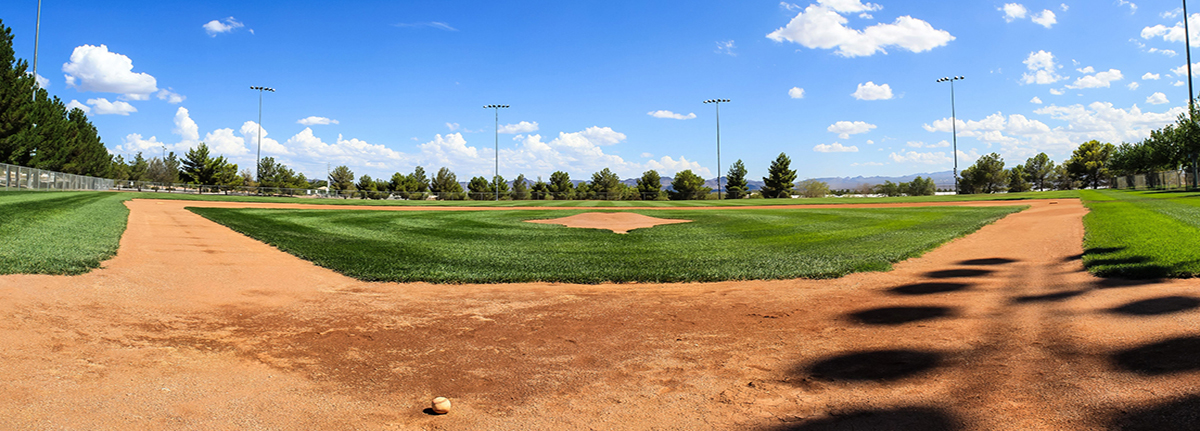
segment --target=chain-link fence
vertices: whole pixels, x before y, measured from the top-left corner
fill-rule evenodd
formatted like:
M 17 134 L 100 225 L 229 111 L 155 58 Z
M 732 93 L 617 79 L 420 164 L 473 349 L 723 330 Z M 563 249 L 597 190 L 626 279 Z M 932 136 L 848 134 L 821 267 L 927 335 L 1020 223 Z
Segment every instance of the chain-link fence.
M 1184 170 L 1171 170 L 1150 173 L 1121 176 L 1116 177 L 1113 183 L 1117 189 L 1177 189 L 1190 187 L 1193 180 L 1193 174 Z
M 51 171 L 6 164 L 0 164 L 0 190 L 12 191 L 19 190 L 40 190 L 44 191 L 63 190 L 112 190 L 114 180 Z

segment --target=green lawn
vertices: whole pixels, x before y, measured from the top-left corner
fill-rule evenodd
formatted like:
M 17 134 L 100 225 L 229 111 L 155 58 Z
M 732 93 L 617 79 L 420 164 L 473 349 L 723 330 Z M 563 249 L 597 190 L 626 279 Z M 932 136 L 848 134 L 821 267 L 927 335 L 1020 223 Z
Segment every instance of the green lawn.
M 585 211 L 414 212 L 191 208 L 193 212 L 315 263 L 361 280 L 424 281 L 443 283 L 549 281 L 578 283 L 700 281 L 839 277 L 852 272 L 889 270 L 893 262 L 916 256 L 1023 208 L 1022 206 L 985 208 L 951 207 L 783 210 L 751 209 L 740 211 L 663 210 L 644 213 L 654 217 L 694 220 L 690 223 L 660 226 L 620 235 L 608 231 L 526 223 L 527 219 L 563 217 Z
M 1097 275 L 1135 278 L 1190 277 L 1200 275 L 1200 193 L 1181 191 L 1174 192 L 1154 191 L 1131 192 L 1127 191 L 1102 190 L 1098 191 L 1082 191 L 1081 196 L 1091 211 L 1084 219 L 1086 230 L 1083 261 L 1088 270 Z
M 2 192 L 0 196 L 0 274 L 28 273 L 33 274 L 80 274 L 100 266 L 100 262 L 115 255 L 121 235 L 125 229 L 129 211 L 122 203 L 128 197 L 118 193 L 78 192 Z
M 198 195 L 177 193 L 123 192 L 132 198 L 216 201 L 261 202 L 296 203 L 329 205 L 407 206 L 459 206 L 514 207 L 542 206 L 549 207 L 685 207 L 728 206 L 756 206 L 822 204 L 855 204 L 976 201 L 997 200 L 1055 199 L 1079 198 L 1079 191 L 1062 191 L 1029 192 L 1006 194 L 951 195 L 908 197 L 839 198 L 835 197 L 803 199 L 753 199 L 686 201 L 584 201 L 571 200 L 551 201 L 442 201 L 430 200 L 414 201 L 392 200 L 334 199 L 220 195 Z

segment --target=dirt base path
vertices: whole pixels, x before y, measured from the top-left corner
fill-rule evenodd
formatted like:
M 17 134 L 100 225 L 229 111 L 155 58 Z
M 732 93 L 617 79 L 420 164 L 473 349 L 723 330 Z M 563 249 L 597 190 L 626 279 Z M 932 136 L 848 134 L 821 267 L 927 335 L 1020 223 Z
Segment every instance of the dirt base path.
M 1200 429 L 1200 316 L 1195 279 L 1148 283 L 1111 282 L 1089 276 L 1080 264 L 1083 206 L 1074 200 L 1019 202 L 1033 206 L 884 273 L 861 273 L 834 280 L 797 280 L 651 285 L 442 285 L 357 282 L 273 249 L 184 210 L 183 206 L 231 206 L 235 203 L 135 201 L 118 256 L 85 276 L 0 276 L 0 429 L 759 429 L 776 430 L 873 429 Z M 455 410 L 442 417 L 423 413 L 431 397 L 450 396 Z

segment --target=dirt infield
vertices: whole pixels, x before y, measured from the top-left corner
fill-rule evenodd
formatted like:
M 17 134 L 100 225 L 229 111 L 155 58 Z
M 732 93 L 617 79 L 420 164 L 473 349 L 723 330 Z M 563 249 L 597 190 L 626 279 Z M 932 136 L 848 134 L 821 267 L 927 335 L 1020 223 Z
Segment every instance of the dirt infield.
M 571 216 L 552 219 L 538 220 L 528 220 L 526 222 L 542 224 L 554 224 L 574 228 L 584 228 L 610 230 L 615 233 L 626 234 L 631 230 L 642 228 L 648 228 L 660 225 L 691 222 L 688 220 L 656 218 L 628 212 L 602 213 L 598 212 L 588 212 Z
M 1017 202 L 1031 207 L 884 273 L 859 273 L 838 279 L 672 284 L 570 285 L 566 284 L 468 285 L 369 283 L 352 280 L 271 248 L 184 210 L 185 206 L 268 207 L 262 204 L 134 200 L 119 254 L 100 269 L 81 276 L 0 276 L 0 429 L 753 429 L 776 430 L 877 429 L 1200 429 L 1200 315 L 1195 280 L 1132 283 L 1093 278 L 1081 267 L 1082 205 L 1075 200 Z M 438 394 L 453 399 L 454 412 L 434 417 L 421 412 Z

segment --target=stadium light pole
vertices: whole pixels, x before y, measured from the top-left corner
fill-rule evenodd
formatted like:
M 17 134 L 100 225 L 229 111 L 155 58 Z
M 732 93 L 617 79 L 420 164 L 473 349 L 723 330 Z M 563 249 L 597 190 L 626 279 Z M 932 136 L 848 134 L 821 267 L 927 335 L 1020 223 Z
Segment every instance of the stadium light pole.
M 251 90 L 257 90 L 260 92 L 258 124 L 258 130 L 256 158 L 256 182 L 261 183 L 261 174 L 260 170 L 261 166 L 261 145 L 262 129 L 261 125 L 262 115 L 262 109 L 263 91 L 275 92 L 275 89 L 261 86 L 251 86 Z
M 945 77 L 937 80 L 936 82 L 950 82 L 951 90 L 952 120 L 952 140 L 953 142 L 952 155 L 954 163 L 953 173 L 954 179 L 954 189 L 955 195 L 959 193 L 957 162 L 956 128 L 956 119 L 954 95 L 954 81 L 966 79 L 962 76 L 956 76 L 954 77 Z
M 1195 110 L 1194 102 L 1195 94 L 1193 91 L 1192 74 L 1192 64 L 1190 54 L 1190 38 L 1188 26 L 1188 18 L 1186 6 L 1186 0 L 1182 0 L 1182 4 L 1185 30 L 1185 47 L 1188 76 L 1189 121 L 1196 121 L 1193 117 Z M 1193 172 L 1192 179 L 1192 187 L 1197 189 L 1198 183 L 1198 174 L 1200 174 L 1200 168 L 1197 167 L 1197 155 L 1194 150 L 1191 155 Z
M 720 158 L 720 138 L 719 115 L 719 107 L 720 103 L 727 103 L 731 101 L 728 99 L 712 99 L 702 102 L 706 104 L 712 103 L 716 105 L 716 134 L 717 156 L 717 166 L 718 196 L 718 200 L 722 199 L 721 167 Z
M 38 59 L 38 53 L 40 33 L 40 24 L 41 0 L 39 0 L 38 3 L 37 14 L 37 18 L 35 26 L 35 52 L 33 64 L 33 68 L 34 90 L 32 100 L 36 102 L 37 89 L 40 87 L 37 82 L 37 72 L 36 74 Z
M 484 106 L 485 109 L 494 109 L 495 113 L 495 171 L 493 180 L 493 184 L 495 191 L 495 200 L 498 201 L 499 197 L 499 186 L 498 182 L 499 178 L 498 173 L 498 110 L 502 108 L 509 108 L 509 105 L 492 104 Z

